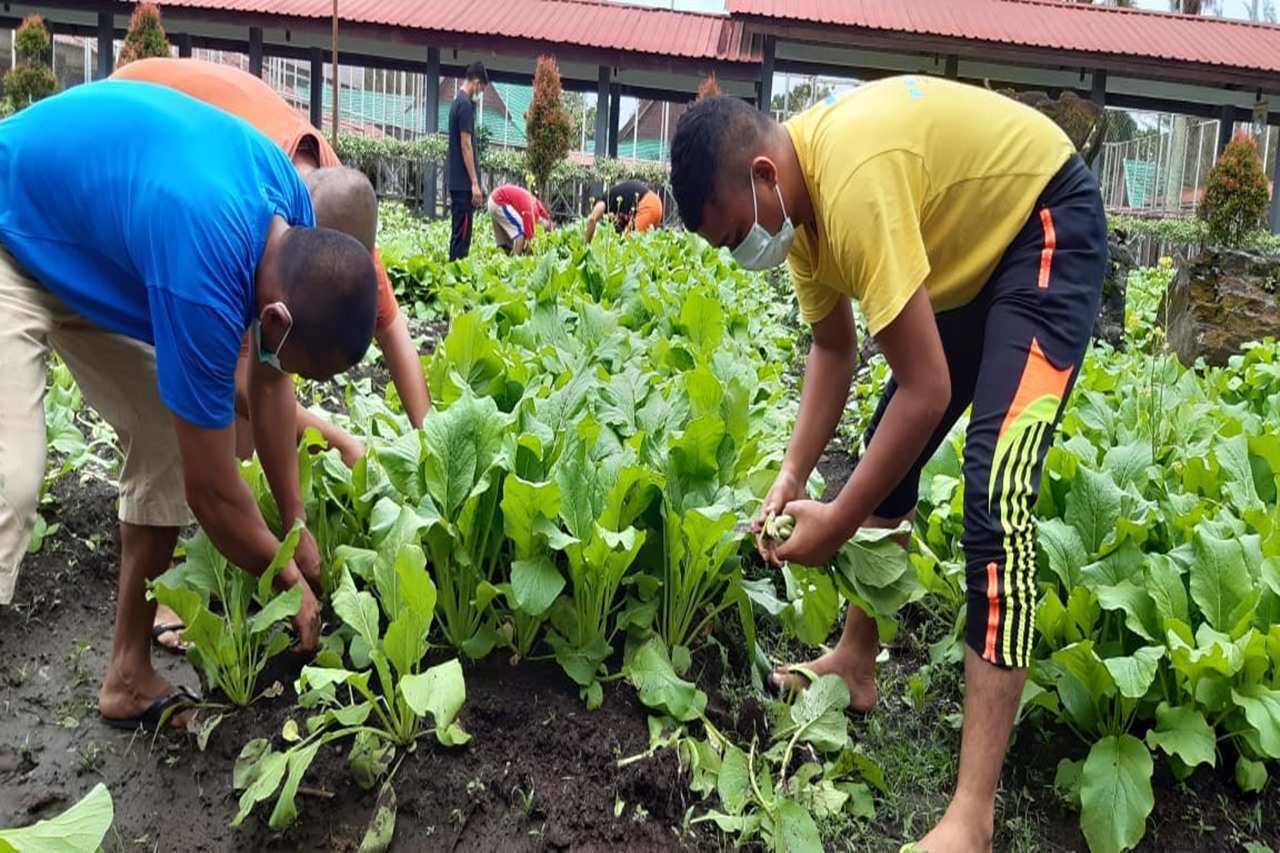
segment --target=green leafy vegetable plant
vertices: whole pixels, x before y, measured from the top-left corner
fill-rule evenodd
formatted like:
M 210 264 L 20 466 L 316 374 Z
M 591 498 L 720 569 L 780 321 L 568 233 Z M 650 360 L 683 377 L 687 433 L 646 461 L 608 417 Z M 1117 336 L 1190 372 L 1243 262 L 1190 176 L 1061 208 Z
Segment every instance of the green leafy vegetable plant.
M 233 706 L 244 707 L 251 703 L 261 689 L 258 679 L 269 659 L 289 647 L 289 635 L 277 629 L 279 623 L 296 615 L 301 605 L 301 590 L 295 587 L 277 594 L 273 586 L 276 575 L 292 558 L 303 526 L 299 522 L 288 534 L 267 570 L 258 579 L 231 565 L 214 547 L 203 530 L 185 544 L 186 561 L 157 578 L 151 586 L 152 598 L 173 609 L 186 626 L 181 638 L 193 644 L 187 654 L 211 686 L 221 689 Z M 221 613 L 213 610 L 213 601 L 220 603 Z
M 0 853 L 78 853 L 82 851 L 99 849 L 114 821 L 114 805 L 109 790 L 99 781 L 82 799 L 58 816 L 24 827 L 0 830 Z
M 420 549 L 406 541 L 417 527 L 407 508 L 377 554 L 344 548 L 340 554 L 340 584 L 333 597 L 334 609 L 351 635 L 348 657 L 366 660 L 369 668 L 347 668 L 333 651 L 322 655 L 317 665 L 304 667 L 297 683 L 300 707 L 316 711 L 305 723 L 305 736 L 295 720 L 287 721 L 280 736 L 289 746 L 277 752 L 267 739 L 256 739 L 245 745 L 236 764 L 234 786 L 242 795 L 234 826 L 245 820 L 257 803 L 277 797 L 268 825 L 279 830 L 297 819 L 296 792 L 306 770 L 322 745 L 346 738 L 352 739 L 349 760 L 353 777 L 359 786 L 370 789 L 382 779 L 389 786 L 399 762 L 423 736 L 432 735 L 446 747 L 465 744 L 470 738 L 455 719 L 466 698 L 461 667 L 456 659 L 423 668 L 436 602 L 436 590 L 425 570 L 425 558 Z M 394 791 L 380 796 L 369 832 L 389 836 L 394 826 Z M 372 590 L 356 588 L 356 575 L 368 581 Z

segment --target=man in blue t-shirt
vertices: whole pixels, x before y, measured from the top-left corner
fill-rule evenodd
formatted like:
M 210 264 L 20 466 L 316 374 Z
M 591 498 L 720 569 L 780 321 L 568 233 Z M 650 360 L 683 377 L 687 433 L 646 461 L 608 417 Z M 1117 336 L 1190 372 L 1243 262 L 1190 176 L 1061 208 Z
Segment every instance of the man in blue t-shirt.
M 373 335 L 377 279 L 368 252 L 357 239 L 316 226 L 307 188 L 278 146 L 240 119 L 167 88 L 136 82 L 108 81 L 84 85 L 39 103 L 0 123 L 0 364 L 0 571 L 0 605 L 9 603 L 35 516 L 44 466 L 45 424 L 42 404 L 48 350 L 60 353 L 89 402 L 116 429 L 125 456 L 120 476 L 121 566 L 114 648 L 99 696 L 99 710 L 108 724 L 155 727 L 167 710 L 181 708 L 195 699 L 186 689 L 175 689 L 151 666 L 149 641 L 154 605 L 146 600 L 145 584 L 168 567 L 180 527 L 198 519 L 220 552 L 252 574 L 264 572 L 279 546 L 238 471 L 233 427 L 236 369 L 241 338 L 252 327 L 258 350 L 248 379 L 257 422 L 280 424 L 268 477 L 286 524 L 304 520 L 297 473 L 293 428 L 294 395 L 290 373 L 325 379 L 361 359 Z M 319 626 L 320 557 L 309 534 L 275 581 L 280 589 L 298 586 L 304 599 L 295 624 L 303 650 L 314 648 Z
M 450 261 L 467 257 L 470 250 L 474 213 L 484 202 L 479 180 L 479 152 L 475 118 L 475 103 L 488 86 L 488 76 L 484 64 L 476 60 L 467 68 L 466 77 L 453 100 L 448 117 L 448 143 L 447 184 L 450 196 L 451 222 Z

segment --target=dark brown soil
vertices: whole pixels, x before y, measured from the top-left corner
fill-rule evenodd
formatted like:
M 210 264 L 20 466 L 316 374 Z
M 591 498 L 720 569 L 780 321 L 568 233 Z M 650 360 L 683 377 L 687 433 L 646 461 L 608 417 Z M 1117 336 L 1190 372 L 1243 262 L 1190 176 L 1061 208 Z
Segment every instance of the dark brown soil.
M 54 490 L 62 503 L 53 517 L 62 527 L 24 565 L 14 606 L 0 611 L 0 826 L 21 825 L 59 813 L 102 780 L 115 798 L 116 826 L 106 842 L 106 850 L 355 850 L 373 813 L 375 795 L 353 786 L 342 747 L 323 751 L 303 781 L 299 823 L 282 834 L 266 828 L 264 807 L 237 830 L 229 826 L 238 806 L 231 785 L 232 767 L 242 744 L 255 737 L 277 737 L 284 720 L 296 712 L 290 694 L 226 717 L 202 753 L 189 735 L 146 737 L 108 729 L 96 718 L 96 692 L 109 652 L 119 558 L 115 539 L 114 490 L 104 482 L 67 477 Z M 588 713 L 573 686 L 554 666 L 530 664 L 512 668 L 496 657 L 466 671 L 468 698 L 460 720 L 474 738 L 467 747 L 447 751 L 425 740 L 400 768 L 395 784 L 399 800 L 396 850 L 721 849 L 729 844 L 705 827 L 689 835 L 682 828 L 693 800 L 673 755 L 667 752 L 619 769 L 616 761 L 647 749 L 646 713 L 625 684 L 608 685 L 603 708 Z M 1273 784 L 1262 797 L 1242 796 L 1224 772 L 1201 771 L 1184 785 L 1158 770 L 1155 812 L 1140 850 L 1240 850 L 1243 840 L 1263 841 L 1280 850 L 1280 794 Z M 1002 790 L 1000 817 L 1027 815 L 1033 825 L 1033 850 L 1084 851 L 1077 816 L 1051 788 L 1058 759 L 1081 756 L 1079 744 L 1067 733 L 1023 726 L 1013 747 Z M 725 667 L 715 653 L 694 659 L 700 682 L 712 693 L 709 710 L 716 724 L 747 742 L 763 729 L 765 714 L 754 699 L 734 704 L 716 691 Z M 157 660 L 172 681 L 196 687 L 197 677 L 183 658 L 157 652 Z M 849 472 L 848 455 L 834 447 L 823 464 L 832 495 Z M 875 714 L 891 729 L 903 711 L 898 697 L 886 696 Z M 730 670 L 746 669 L 737 643 L 726 643 Z M 884 848 L 844 837 L 839 849 Z M 905 655 L 896 666 L 920 665 L 924 657 Z M 901 790 L 890 795 L 913 799 L 913 791 Z M 876 826 L 880 838 L 894 827 Z M 867 724 L 854 723 L 857 738 Z
M 238 807 L 231 783 L 234 759 L 251 738 L 277 736 L 285 719 L 297 711 L 290 693 L 225 717 L 202 753 L 187 734 L 153 738 L 110 730 L 97 719 L 96 693 L 109 651 L 118 567 L 112 487 L 96 481 L 81 485 L 68 479 L 55 488 L 64 501 L 56 517 L 63 527 L 24 563 L 14 606 L 0 612 L 0 826 L 21 825 L 59 813 L 103 780 L 115 799 L 116 826 L 105 847 L 109 850 L 356 850 L 374 810 L 375 794 L 356 788 L 347 769 L 345 747 L 323 750 L 302 782 L 309 793 L 299 797 L 300 821 L 284 834 L 267 829 L 265 806 L 236 830 L 229 825 Z M 400 768 L 395 783 L 399 804 L 395 847 L 404 850 L 561 850 L 717 848 L 720 843 L 705 831 L 683 836 L 680 829 L 692 800 L 671 752 L 618 769 L 617 760 L 648 749 L 647 714 L 626 685 L 607 685 L 603 708 L 588 713 L 573 684 L 553 665 L 525 664 L 515 668 L 496 658 L 466 669 L 467 702 L 459 719 L 473 738 L 467 747 L 447 750 L 425 740 Z M 196 687 L 199 680 L 183 658 L 159 652 L 155 656 L 173 682 Z

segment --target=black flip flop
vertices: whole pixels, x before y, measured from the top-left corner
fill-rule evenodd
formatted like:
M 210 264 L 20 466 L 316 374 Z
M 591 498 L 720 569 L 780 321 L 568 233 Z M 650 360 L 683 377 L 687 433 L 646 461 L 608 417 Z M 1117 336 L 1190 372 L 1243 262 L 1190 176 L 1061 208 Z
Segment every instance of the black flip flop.
M 181 646 L 170 645 L 160 642 L 160 637 L 167 633 L 181 634 L 186 628 L 185 624 L 181 622 L 155 624 L 151 632 L 153 644 L 164 650 L 177 655 L 185 655 L 187 649 Z M 185 642 L 179 636 L 179 644 Z
M 168 694 L 157 699 L 138 717 L 121 719 L 101 717 L 102 721 L 111 728 L 133 731 L 140 728 L 148 732 L 154 732 L 167 720 L 166 713 L 171 711 L 176 712 L 199 703 L 201 699 L 185 687 L 181 687 Z

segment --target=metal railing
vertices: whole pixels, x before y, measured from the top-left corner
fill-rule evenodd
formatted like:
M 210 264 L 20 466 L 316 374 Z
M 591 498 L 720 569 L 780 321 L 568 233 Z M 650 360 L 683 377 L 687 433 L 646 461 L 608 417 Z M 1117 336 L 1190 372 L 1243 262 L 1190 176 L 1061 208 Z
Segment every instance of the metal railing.
M 1157 116 L 1157 129 L 1129 141 L 1103 144 L 1099 179 L 1105 207 L 1109 212 L 1144 215 L 1182 216 L 1194 213 L 1210 169 L 1216 159 L 1220 122 L 1195 119 L 1174 115 Z

